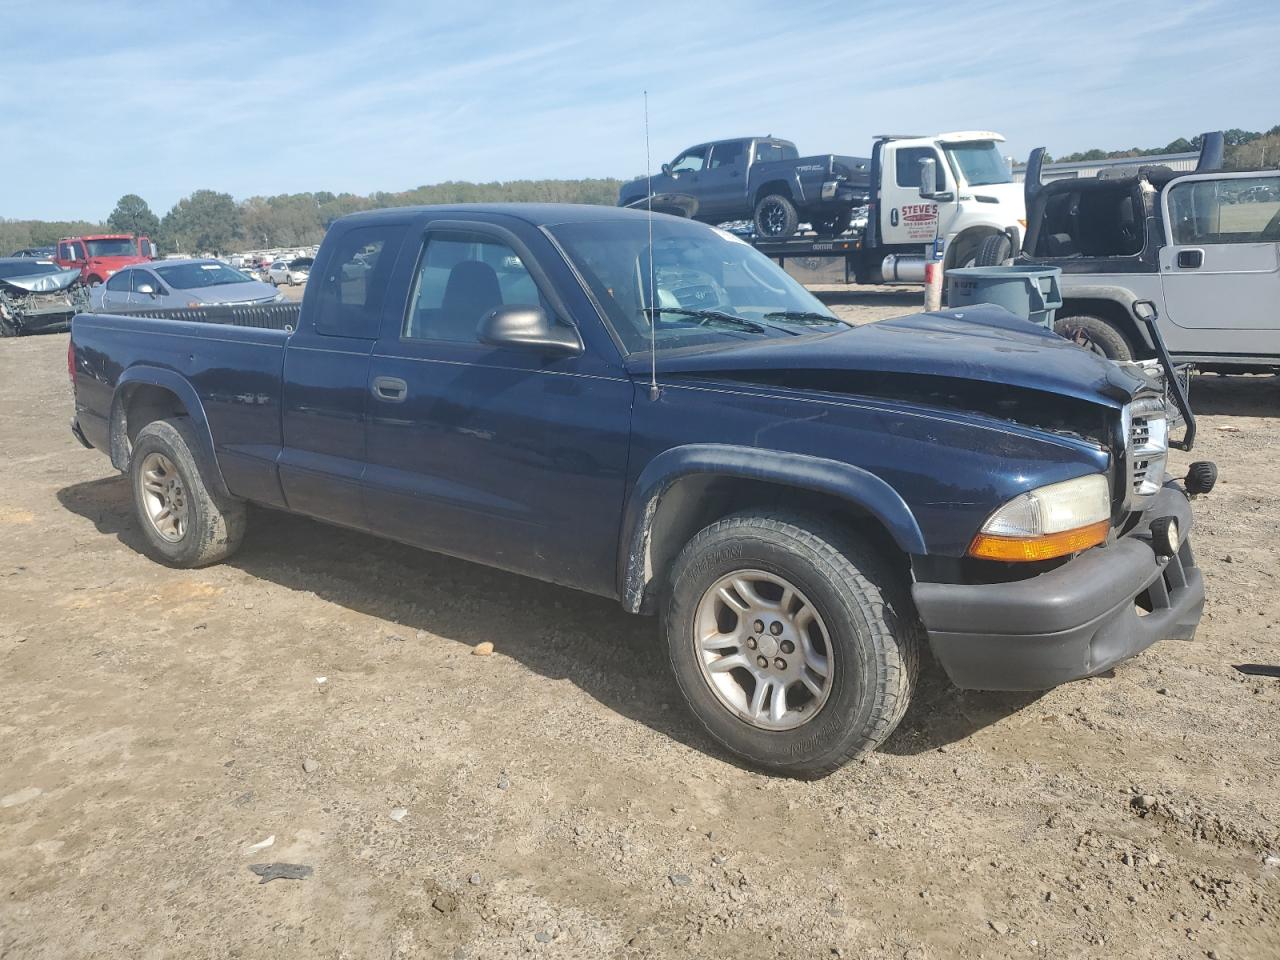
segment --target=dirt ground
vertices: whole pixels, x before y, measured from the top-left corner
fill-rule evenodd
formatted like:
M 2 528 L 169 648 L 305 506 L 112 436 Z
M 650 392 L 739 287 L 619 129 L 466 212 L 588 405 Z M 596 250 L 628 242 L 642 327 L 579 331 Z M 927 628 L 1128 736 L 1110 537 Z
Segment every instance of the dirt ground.
M 881 752 L 818 783 L 777 780 L 735 766 L 691 722 L 666 671 L 653 621 L 625 615 L 616 604 L 280 514 L 255 512 L 244 548 L 229 564 L 196 571 L 174 571 L 143 557 L 124 480 L 70 437 L 64 334 L 0 341 L 0 959 L 25 958 L 623 958 L 1280 957 L 1280 678 L 1245 674 L 1236 665 L 1280 663 L 1277 453 L 1280 449 L 1280 381 L 1272 377 L 1198 378 L 1193 389 L 1202 424 L 1198 456 L 1220 463 L 1219 489 L 1195 503 L 1197 546 L 1210 597 L 1197 641 L 1161 643 L 1109 675 L 1037 695 L 960 693 L 928 664 L 913 708 Z M 919 294 L 884 291 L 843 295 L 838 307 L 861 320 L 910 311 Z M 260 884 L 252 863 L 306 864 L 310 877 Z M 489 658 L 471 654 L 483 640 L 497 648 Z

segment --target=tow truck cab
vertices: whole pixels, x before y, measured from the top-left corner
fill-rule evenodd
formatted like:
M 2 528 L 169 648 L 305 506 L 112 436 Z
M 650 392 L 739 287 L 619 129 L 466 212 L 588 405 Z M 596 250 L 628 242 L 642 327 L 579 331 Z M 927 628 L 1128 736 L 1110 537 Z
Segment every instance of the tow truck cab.
M 96 234 L 61 239 L 57 244 L 54 261 L 65 269 L 78 269 L 81 273 L 81 281 L 87 286 L 96 286 L 124 267 L 154 259 L 159 255 L 156 246 L 147 236 L 136 237 L 129 234 Z

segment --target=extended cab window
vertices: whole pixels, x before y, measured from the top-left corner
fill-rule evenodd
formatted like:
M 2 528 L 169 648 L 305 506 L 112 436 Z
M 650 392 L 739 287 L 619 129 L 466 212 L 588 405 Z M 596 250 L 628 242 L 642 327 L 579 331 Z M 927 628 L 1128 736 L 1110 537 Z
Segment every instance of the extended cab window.
M 117 273 L 107 280 L 105 287 L 107 291 L 126 293 L 130 290 L 131 279 L 133 271 L 126 270 Z
M 376 339 L 390 272 L 406 227 L 403 223 L 369 225 L 350 230 L 336 241 L 324 264 L 316 297 L 316 331 L 324 335 Z M 272 269 L 283 270 L 287 264 L 280 261 L 272 264 Z M 317 279 L 313 273 L 310 283 L 314 285 Z
M 1170 187 L 1168 201 L 1174 242 L 1178 244 L 1215 244 L 1280 242 L 1280 177 L 1260 177 L 1193 181 L 1177 183 Z
M 937 164 L 937 185 L 941 189 L 945 181 L 944 167 L 940 162 L 936 151 L 930 147 L 908 147 L 895 150 L 895 179 L 898 187 L 919 188 L 921 181 L 920 159 L 934 159 Z
M 404 338 L 472 343 L 478 342 L 478 328 L 481 319 L 495 308 L 504 305 L 532 305 L 551 312 L 519 255 L 507 244 L 496 238 L 478 234 L 439 233 L 429 235 L 422 256 L 403 331 Z
M 678 157 L 671 165 L 671 172 L 694 172 L 702 170 L 704 166 L 708 149 L 707 145 L 690 149 Z
M 767 141 L 757 142 L 755 150 L 755 162 L 760 163 L 798 159 L 798 153 L 794 146 L 783 143 Z

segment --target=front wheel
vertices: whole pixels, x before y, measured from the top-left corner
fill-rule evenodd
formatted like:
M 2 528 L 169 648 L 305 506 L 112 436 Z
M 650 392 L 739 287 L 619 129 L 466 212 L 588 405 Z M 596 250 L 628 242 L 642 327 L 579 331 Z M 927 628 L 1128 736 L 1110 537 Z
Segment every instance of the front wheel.
M 1012 263 L 1013 253 L 1011 240 L 1007 234 L 1001 233 L 986 237 L 978 247 L 973 266 L 1000 266 Z
M 906 709 L 917 672 L 919 643 L 917 623 L 901 581 L 859 539 L 828 534 L 819 521 L 749 511 L 719 521 L 698 532 L 675 561 L 666 621 L 669 658 L 677 681 L 693 713 L 717 741 L 756 766 L 784 775 L 807 778 L 822 777 L 880 745 L 896 727 Z
M 1134 351 L 1125 335 L 1105 318 L 1083 314 L 1064 316 L 1056 320 L 1054 327 L 1056 333 L 1074 342 L 1079 346 L 1104 358 L 1117 361 L 1129 361 L 1134 359 Z
M 754 214 L 754 224 L 756 232 L 759 236 L 771 238 L 785 238 L 795 235 L 799 225 L 799 217 L 797 209 L 789 198 L 776 194 L 763 197 L 756 206 Z
M 153 555 L 166 564 L 177 567 L 199 567 L 218 562 L 231 555 L 242 542 L 246 524 L 246 508 L 243 502 L 217 496 L 205 483 L 193 454 L 197 447 L 194 430 L 187 417 L 150 422 L 140 430 L 134 442 L 130 460 L 130 476 L 136 513 Z
M 843 210 L 835 212 L 827 212 L 814 217 L 811 222 L 814 231 L 821 236 L 839 236 L 848 230 L 851 222 L 852 210 Z

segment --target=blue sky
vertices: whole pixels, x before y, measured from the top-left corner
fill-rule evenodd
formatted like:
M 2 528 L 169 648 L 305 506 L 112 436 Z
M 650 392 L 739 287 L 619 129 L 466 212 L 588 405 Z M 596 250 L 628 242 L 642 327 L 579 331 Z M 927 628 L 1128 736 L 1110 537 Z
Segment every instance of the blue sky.
M 987 128 L 1005 133 L 1015 157 L 1042 143 L 1052 151 L 1154 145 L 1211 128 L 1266 129 L 1280 122 L 1275 86 L 1280 10 L 1273 0 L 1140 3 L 1084 0 L 1044 5 L 996 0 L 979 3 L 829 2 L 631 2 L 315 2 L 148 4 L 117 0 L 49 5 L 0 0 L 5 52 L 0 59 L 0 218 L 104 218 L 124 192 L 138 192 L 160 214 L 196 188 L 216 188 L 239 198 L 285 192 L 399 190 L 437 181 L 636 175 L 644 166 L 641 90 L 649 90 L 654 165 L 702 139 L 769 133 L 795 140 L 802 151 L 865 155 L 875 134 Z

